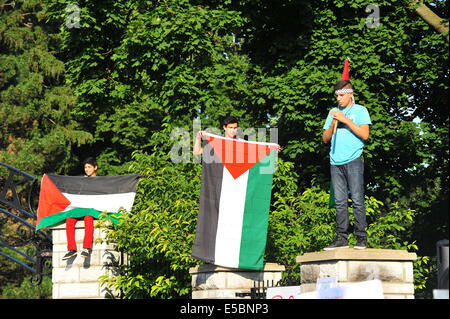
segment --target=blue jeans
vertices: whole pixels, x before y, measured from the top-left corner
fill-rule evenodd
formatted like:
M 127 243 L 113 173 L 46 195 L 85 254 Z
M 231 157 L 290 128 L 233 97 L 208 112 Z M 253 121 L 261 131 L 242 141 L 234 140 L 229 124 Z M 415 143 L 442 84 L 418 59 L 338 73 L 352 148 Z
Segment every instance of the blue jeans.
M 362 157 L 360 157 L 346 164 L 337 166 L 333 165 L 330 166 L 331 179 L 334 189 L 336 208 L 336 235 L 347 239 L 348 235 L 349 220 L 348 209 L 348 205 L 349 191 L 352 202 L 353 212 L 355 219 L 355 236 L 362 237 L 368 237 L 365 228 L 367 227 L 366 216 L 366 211 L 364 197 L 364 163 Z

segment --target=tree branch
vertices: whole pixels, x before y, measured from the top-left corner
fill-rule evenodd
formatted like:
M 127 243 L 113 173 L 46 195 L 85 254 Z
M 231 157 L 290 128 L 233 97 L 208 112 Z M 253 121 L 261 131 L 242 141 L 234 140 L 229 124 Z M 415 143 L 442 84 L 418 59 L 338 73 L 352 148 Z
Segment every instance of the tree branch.
M 417 0 L 413 0 L 408 3 L 409 7 L 414 9 L 417 14 L 426 22 L 435 29 L 438 33 L 448 33 L 445 37 L 446 41 L 449 42 L 449 34 L 448 36 L 449 28 L 449 24 L 445 20 L 441 18 L 436 14 L 427 6 L 421 1 Z

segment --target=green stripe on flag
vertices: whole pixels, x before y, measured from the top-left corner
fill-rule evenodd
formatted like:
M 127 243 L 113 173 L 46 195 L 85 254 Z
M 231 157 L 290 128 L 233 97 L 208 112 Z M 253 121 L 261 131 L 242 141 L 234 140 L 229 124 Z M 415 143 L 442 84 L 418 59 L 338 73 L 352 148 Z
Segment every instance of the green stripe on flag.
M 334 188 L 331 180 L 330 182 L 330 193 L 328 207 L 331 208 L 335 207 L 336 206 L 334 192 Z
M 273 170 L 276 150 L 274 150 L 250 169 L 249 174 L 247 188 L 241 239 L 239 263 L 239 268 L 243 268 L 261 270 L 264 266 L 264 257 L 267 237 L 268 221 L 270 206 L 272 184 Z
M 42 218 L 39 223 L 36 227 L 36 230 L 38 230 L 45 227 L 49 227 L 54 226 L 60 223 L 65 222 L 66 218 L 70 217 L 75 218 L 80 218 L 85 216 L 90 215 L 99 220 L 99 217 L 102 212 L 91 208 L 75 208 L 70 210 L 58 213 Z M 111 220 L 115 224 L 119 223 L 119 216 L 123 214 L 112 212 L 113 213 L 107 212 L 107 218 Z

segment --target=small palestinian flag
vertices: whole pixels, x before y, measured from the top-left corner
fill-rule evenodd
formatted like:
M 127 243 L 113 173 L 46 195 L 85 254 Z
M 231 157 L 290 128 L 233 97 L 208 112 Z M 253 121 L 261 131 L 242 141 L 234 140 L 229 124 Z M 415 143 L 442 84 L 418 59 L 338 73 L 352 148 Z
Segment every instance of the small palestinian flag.
M 277 152 L 278 145 L 273 143 L 252 142 L 238 139 L 232 139 L 206 134 L 207 143 L 203 151 L 202 176 L 200 204 L 195 241 L 193 245 L 192 256 L 197 259 L 220 266 L 235 268 L 261 270 L 264 266 L 264 256 L 266 244 L 273 174 Z
M 88 215 L 98 218 L 101 213 L 106 211 L 113 222 L 117 222 L 113 215 L 118 213 L 120 208 L 130 211 L 134 201 L 139 177 L 139 175 L 99 176 L 94 177 L 74 176 L 66 176 L 46 174 L 42 177 L 37 216 L 37 230 L 64 222 L 67 217 L 79 218 Z

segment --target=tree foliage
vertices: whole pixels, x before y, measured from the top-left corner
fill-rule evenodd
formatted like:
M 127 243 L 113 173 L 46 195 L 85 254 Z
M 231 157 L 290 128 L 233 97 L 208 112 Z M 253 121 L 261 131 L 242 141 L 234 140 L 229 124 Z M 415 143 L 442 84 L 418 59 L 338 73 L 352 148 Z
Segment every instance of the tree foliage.
M 41 285 L 37 286 L 31 285 L 31 277 L 25 277 L 21 283 L 19 287 L 13 283 L 7 284 L 3 286 L 1 292 L 0 299 L 50 299 L 52 295 L 52 282 L 50 277 L 44 277 Z
M 94 134 L 95 140 L 94 147 L 99 150 L 99 158 L 110 164 L 127 161 L 134 150 L 149 150 L 148 142 L 151 135 L 160 129 L 162 123 L 169 123 L 174 127 L 188 123 L 201 114 L 202 119 L 216 119 L 235 110 L 241 115 L 245 115 L 245 106 L 239 102 L 246 96 L 248 63 L 243 56 L 235 54 L 237 44 L 233 43 L 233 31 L 242 27 L 242 19 L 238 12 L 225 9 L 220 5 L 214 7 L 189 1 L 163 1 L 159 2 L 137 1 L 108 1 L 102 6 L 92 2 L 79 2 L 82 17 L 80 28 L 62 29 L 65 51 L 69 59 L 67 63 L 68 83 L 75 88 L 79 101 L 74 112 L 86 129 Z M 64 19 L 64 9 L 71 1 L 57 1 L 51 8 L 49 17 Z
M 1 21 L 0 26 L 0 117 L 4 123 L 0 140 L 0 160 L 31 173 L 57 172 L 72 173 L 80 169 L 74 160 L 90 155 L 97 156 L 102 174 L 138 172 L 144 175 L 133 211 L 111 235 L 120 249 L 129 253 L 132 262 L 116 282 L 130 297 L 187 297 L 188 268 L 196 263 L 188 257 L 195 224 L 199 184 L 199 167 L 194 162 L 174 164 L 168 154 L 174 142 L 170 133 L 177 127 L 191 133 L 193 119 L 201 120 L 202 127 L 220 127 L 220 117 L 231 113 L 240 117 L 242 128 L 277 128 L 281 159 L 274 185 L 268 256 L 295 269 L 292 256 L 324 246 L 331 236 L 333 211 L 328 209 L 329 166 L 328 147 L 321 142 L 322 127 L 327 113 L 335 104 L 332 87 L 340 77 L 344 58 L 350 58 L 350 77 L 355 87 L 356 102 L 367 107 L 372 118 L 371 135 L 364 149 L 370 240 L 370 246 L 419 250 L 420 259 L 416 270 L 416 287 L 423 288 L 428 268 L 426 256 L 435 254 L 435 242 L 448 235 L 448 42 L 410 8 L 407 1 L 382 0 L 370 3 L 379 9 L 379 22 L 375 21 L 366 1 L 322 0 L 315 1 L 271 0 L 242 0 L 78 1 L 58 0 L 54 1 L 0 2 Z M 422 1 L 440 17 L 448 21 L 448 1 Z M 66 23 L 74 16 L 69 7 L 79 13 L 79 27 Z
M 102 278 L 110 285 L 123 291 L 126 298 L 184 298 L 189 296 L 191 282 L 188 268 L 200 263 L 191 259 L 191 248 L 194 237 L 199 203 L 201 166 L 194 163 L 173 163 L 170 159 L 167 141 L 167 130 L 163 130 L 159 135 L 161 139 L 153 138 L 153 144 L 158 146 L 153 153 L 147 154 L 140 152 L 134 152 L 132 161 L 127 171 L 142 175 L 132 213 L 126 215 L 119 226 L 110 225 L 107 240 L 116 244 L 116 249 L 125 253 L 128 257 L 129 262 L 121 270 L 120 275 L 116 278 Z
M 1 19 L 0 26 L 0 40 L 1 44 L 0 55 L 0 118 L 2 122 L 0 137 L 0 161 L 7 163 L 31 174 L 40 173 L 44 171 L 63 171 L 69 169 L 69 162 L 73 160 L 72 147 L 77 147 L 89 141 L 91 134 L 80 129 L 79 124 L 72 119 L 71 112 L 75 104 L 75 98 L 70 87 L 64 84 L 64 62 L 57 58 L 55 52 L 59 50 L 59 36 L 45 22 L 45 6 L 39 1 L 16 1 L 12 2 L 2 1 L 0 8 Z
M 165 151 L 158 151 L 151 154 L 135 153 L 128 172 L 142 175 L 133 212 L 125 215 L 120 225 L 109 225 L 106 240 L 116 244 L 116 248 L 128 256 L 128 264 L 123 266 L 116 277 L 102 277 L 103 282 L 124 293 L 125 298 L 187 298 L 191 291 L 189 268 L 201 263 L 191 257 L 191 248 L 193 243 L 197 219 L 200 189 L 201 165 L 192 163 L 173 164 Z M 286 266 L 284 277 L 299 280 L 300 270 L 295 258 L 307 252 L 319 251 L 331 241 L 335 234 L 335 211 L 327 206 L 329 194 L 316 185 L 300 193 L 297 186 L 299 177 L 294 170 L 294 163 L 279 160 L 274 178 L 274 186 L 273 203 L 270 214 L 267 249 L 265 258 L 267 262 L 276 262 Z M 410 209 L 402 209 L 397 203 L 387 206 L 373 197 L 366 197 L 369 247 L 374 248 L 418 250 L 416 243 L 403 240 L 404 234 L 412 225 L 415 212 Z M 424 288 L 429 277 L 428 257 L 420 257 L 415 263 L 415 284 L 417 291 Z M 354 236 L 349 236 L 350 245 L 356 243 Z M 354 220 L 352 215 L 349 223 L 353 228 Z
M 76 158 L 73 153 L 73 148 L 88 142 L 93 135 L 81 129 L 79 124 L 72 117 L 71 112 L 76 102 L 76 98 L 71 88 L 65 84 L 64 74 L 65 64 L 57 56 L 60 49 L 60 37 L 57 30 L 45 22 L 46 3 L 39 1 L 0 1 L 0 120 L 2 124 L 0 128 L 0 161 L 33 175 L 40 175 L 45 172 L 66 173 Z M 48 291 L 42 292 L 38 289 L 30 290 L 29 277 L 30 273 L 16 263 L 10 261 L 2 256 L 0 266 L 0 286 L 6 285 L 2 294 L 9 297 L 19 296 L 26 297 L 48 295 Z M 1 233 L 8 238 L 8 234 L 15 233 L 18 225 L 16 219 L 6 224 L 2 212 Z M 0 180 L 2 187 L 7 177 L 2 166 Z M 19 197 L 22 198 L 21 187 L 18 187 Z M 17 259 L 26 259 L 22 256 L 14 254 Z M 15 290 L 14 286 L 22 287 Z M 22 294 L 27 288 L 29 291 Z
M 287 270 L 285 276 L 289 276 L 291 280 L 299 277 L 300 271 L 299 266 L 296 262 L 296 256 L 309 252 L 319 251 L 325 246 L 332 241 L 335 235 L 335 209 L 328 206 L 329 192 L 323 190 L 316 184 L 302 192 L 296 186 L 299 176 L 294 172 L 294 163 L 280 161 L 278 165 L 278 170 L 274 178 L 273 206 L 270 214 L 268 238 L 268 246 L 266 259 L 275 261 L 286 266 Z M 410 251 L 419 251 L 416 242 L 408 242 L 403 239 L 413 223 L 416 212 L 410 209 L 405 209 L 396 203 L 387 205 L 372 196 L 366 196 L 366 203 L 368 243 L 369 248 L 398 249 L 404 249 Z M 429 277 L 430 269 L 428 265 L 429 258 L 420 256 L 415 263 L 416 273 L 414 279 L 416 289 L 420 290 L 424 288 Z M 349 238 L 349 246 L 356 245 L 356 238 L 351 232 Z M 354 217 L 350 206 L 350 232 L 354 226 Z

